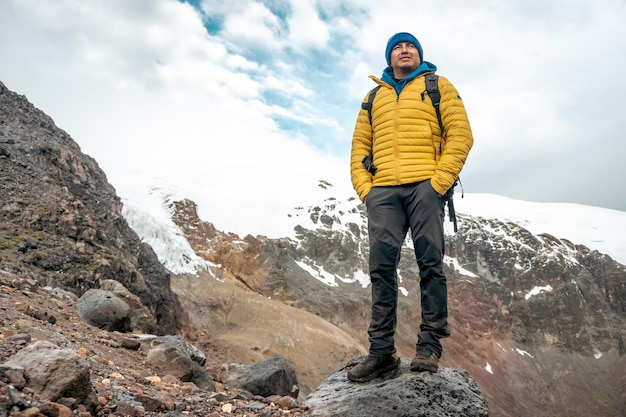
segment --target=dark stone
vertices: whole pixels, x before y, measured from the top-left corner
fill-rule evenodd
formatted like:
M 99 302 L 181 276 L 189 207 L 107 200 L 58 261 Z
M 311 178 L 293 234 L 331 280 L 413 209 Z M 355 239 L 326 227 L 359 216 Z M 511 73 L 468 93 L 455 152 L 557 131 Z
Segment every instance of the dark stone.
M 299 392 L 298 382 L 294 367 L 281 357 L 276 357 L 268 360 L 248 365 L 236 365 L 231 367 L 227 382 L 246 390 L 256 395 L 260 395 L 266 397 L 273 395 L 288 395 L 296 399 Z
M 451 416 L 482 417 L 489 415 L 488 406 L 473 378 L 464 370 L 457 368 L 440 368 L 437 373 L 421 372 L 423 373 L 410 372 L 410 359 L 403 359 L 400 373 L 394 378 L 378 378 L 366 383 L 355 383 L 347 380 L 347 370 L 358 361 L 353 361 L 343 368 L 333 373 L 306 399 L 305 404 L 308 409 L 306 417 L 330 417 L 334 416 L 351 417 L 377 416 L 394 417 L 414 416 L 445 417 Z

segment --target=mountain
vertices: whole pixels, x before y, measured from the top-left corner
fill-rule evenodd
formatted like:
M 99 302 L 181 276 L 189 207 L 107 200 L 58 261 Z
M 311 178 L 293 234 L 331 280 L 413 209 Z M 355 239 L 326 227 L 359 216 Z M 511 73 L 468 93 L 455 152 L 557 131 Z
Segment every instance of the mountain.
M 626 365 L 625 353 L 626 267 L 606 255 L 580 244 L 545 233 L 536 234 L 513 222 L 459 213 L 459 232 L 447 235 L 446 245 L 452 337 L 444 341 L 443 365 L 464 368 L 475 377 L 495 416 L 550 415 L 618 415 L 626 409 L 623 397 Z M 364 351 L 368 346 L 365 336 L 369 313 L 369 290 L 366 272 L 367 246 L 364 208 L 357 199 L 329 197 L 317 206 L 296 208 L 289 217 L 297 224 L 293 238 L 243 237 L 218 231 L 213 225 L 198 218 L 196 204 L 188 200 L 174 201 L 163 198 L 162 203 L 196 255 L 208 262 L 207 268 L 217 279 L 312 313 L 346 330 Z M 407 357 L 414 355 L 415 332 L 419 317 L 418 274 L 410 241 L 406 241 L 399 270 L 401 282 L 400 316 L 396 342 L 400 355 Z M 263 340 L 266 354 L 279 353 L 308 369 L 340 359 L 297 354 L 292 343 L 286 349 L 282 340 Z M 216 330 L 222 339 L 240 340 L 248 329 L 245 318 L 231 322 L 232 327 Z M 228 296 L 186 293 L 180 299 L 190 310 L 210 298 L 226 305 Z M 321 380 L 306 372 L 303 379 L 310 390 Z M 178 281 L 201 282 L 196 277 L 174 278 L 174 287 Z M 136 228 L 145 239 L 154 239 L 155 234 Z M 322 180 L 320 186 L 332 193 L 332 185 Z M 137 215 L 126 207 L 129 220 Z M 268 318 L 260 322 L 264 326 L 272 326 Z M 557 205 L 563 219 L 568 213 Z M 300 323 L 301 328 L 308 328 L 310 323 Z
M 161 260 L 173 272 L 194 272 L 200 261 L 194 258 L 178 228 L 173 223 L 171 217 L 171 202 L 192 199 L 199 207 L 200 217 L 205 218 L 202 213 L 206 211 L 201 204 L 212 205 L 210 222 L 218 229 L 244 236 L 248 234 L 266 236 L 272 238 L 295 238 L 298 227 L 313 229 L 317 227 L 315 215 L 309 216 L 308 207 L 337 205 L 334 216 L 339 216 L 341 221 L 334 224 L 333 229 L 345 228 L 350 223 L 359 224 L 358 200 L 351 189 L 346 189 L 345 184 L 332 184 L 326 180 L 319 180 L 311 184 L 304 184 L 315 203 L 294 203 L 289 197 L 283 202 L 273 200 L 267 204 L 273 207 L 274 215 L 269 217 L 266 209 L 258 210 L 251 206 L 247 218 L 232 218 L 231 207 L 217 196 L 211 197 L 212 188 L 208 187 L 205 197 L 198 201 L 159 178 L 141 178 L 143 187 L 122 187 L 122 199 L 126 217 L 137 217 L 133 227 L 142 231 L 142 237 L 154 247 Z M 546 233 L 574 242 L 608 255 L 621 264 L 626 264 L 626 240 L 623 233 L 626 228 L 626 212 L 597 207 L 566 203 L 541 203 L 518 200 L 491 194 L 464 193 L 457 187 L 454 201 L 456 212 L 470 216 L 516 223 L 536 235 Z M 451 222 L 446 221 L 445 225 L 447 234 L 453 234 Z M 168 251 L 157 249 L 167 241 Z M 253 234 L 248 228 L 251 224 L 255 225 Z M 151 226 L 142 227 L 142 222 L 149 222 Z
M 296 366 L 302 396 L 313 392 L 326 377 L 366 350 L 369 313 L 368 249 L 364 207 L 341 186 L 322 179 L 308 193 L 314 201 L 277 209 L 284 234 L 236 234 L 237 223 L 226 224 L 225 218 L 202 219 L 199 205 L 169 188 L 153 184 L 120 200 L 93 159 L 81 153 L 77 145 L 42 112 L 0 84 L 0 166 L 1 184 L 0 273 L 61 287 L 79 296 L 105 279 L 117 280 L 142 301 L 146 331 L 180 334 L 204 350 L 214 363 L 250 363 L 280 355 Z M 624 346 L 626 306 L 626 269 L 614 260 L 620 257 L 619 231 L 624 229 L 624 214 L 611 212 L 610 231 L 598 220 L 610 218 L 608 212 L 593 208 L 558 205 L 541 206 L 497 197 L 467 194 L 456 199 L 459 222 L 459 233 L 448 233 L 446 241 L 446 271 L 449 281 L 450 323 L 454 334 L 444 341 L 443 367 L 464 368 L 477 382 L 493 416 L 582 415 L 621 416 L 626 408 L 626 363 Z M 419 316 L 418 272 L 409 240 L 402 249 L 398 336 L 395 341 L 401 357 L 412 358 Z M 585 228 L 605 230 L 587 239 L 576 240 L 574 234 Z M 532 210 L 546 211 L 551 224 L 541 228 Z M 257 229 L 280 229 L 256 217 Z M 585 224 L 571 222 L 583 212 L 589 213 Z M 487 215 L 489 209 L 500 210 L 509 217 Z M 560 225 L 574 237 L 549 227 Z M 250 204 L 250 216 L 255 216 L 255 206 Z M 468 202 L 477 202 L 474 212 Z M 602 251 L 593 245 L 606 244 Z

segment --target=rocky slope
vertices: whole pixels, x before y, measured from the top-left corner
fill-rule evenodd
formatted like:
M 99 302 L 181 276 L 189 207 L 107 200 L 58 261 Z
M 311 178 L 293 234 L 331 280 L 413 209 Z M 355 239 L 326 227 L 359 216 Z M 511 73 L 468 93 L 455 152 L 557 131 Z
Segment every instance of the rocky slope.
M 160 366 L 154 359 L 155 343 L 161 338 L 154 335 L 113 332 L 99 329 L 89 324 L 77 314 L 78 297 L 66 290 L 39 286 L 36 281 L 21 278 L 0 269 L 0 416 L 29 417 L 51 416 L 58 417 L 80 416 L 85 417 L 114 415 L 119 416 L 208 416 L 215 417 L 246 413 L 247 417 L 300 416 L 304 410 L 295 399 L 287 395 L 259 395 L 227 383 L 230 365 L 216 361 L 221 354 L 216 345 L 202 346 L 210 358 L 203 366 L 204 378 L 183 378 L 180 372 L 185 366 L 182 360 L 168 348 Z
M 121 201 L 94 159 L 82 153 L 78 145 L 46 115 L 35 107 L 24 97 L 10 91 L 0 82 L 0 258 L 5 271 L 50 285 L 66 288 L 80 296 L 87 290 L 98 286 L 102 279 L 113 279 L 120 282 L 141 300 L 148 312 L 137 324 L 142 326 L 144 331 L 167 333 L 175 332 L 180 328 L 182 316 L 179 303 L 169 286 L 169 273 L 159 262 L 152 248 L 142 243 L 123 218 Z

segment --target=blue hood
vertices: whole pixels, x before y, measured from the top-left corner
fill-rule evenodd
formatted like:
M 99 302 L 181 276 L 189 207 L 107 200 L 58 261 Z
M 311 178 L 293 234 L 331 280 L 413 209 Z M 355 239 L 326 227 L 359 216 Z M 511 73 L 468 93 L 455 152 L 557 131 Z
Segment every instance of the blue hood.
M 431 63 L 427 61 L 423 61 L 418 68 L 405 78 L 400 80 L 395 80 L 393 77 L 393 71 L 391 67 L 387 67 L 383 72 L 381 80 L 393 86 L 398 96 L 406 84 L 418 76 L 424 73 L 436 71 L 437 69 L 436 65 Z

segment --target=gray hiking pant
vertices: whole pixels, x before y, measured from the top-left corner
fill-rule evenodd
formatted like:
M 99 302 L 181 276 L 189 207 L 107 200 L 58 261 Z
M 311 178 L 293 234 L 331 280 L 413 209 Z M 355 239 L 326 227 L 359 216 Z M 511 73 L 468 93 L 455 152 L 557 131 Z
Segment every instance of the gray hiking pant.
M 366 197 L 370 246 L 369 270 L 372 284 L 372 313 L 370 326 L 368 330 L 370 345 L 370 355 L 381 355 L 395 352 L 394 337 L 397 322 L 396 315 L 398 296 L 397 268 L 401 254 L 401 247 L 410 227 L 420 276 L 421 312 L 421 323 L 417 341 L 417 349 L 426 349 L 441 356 L 442 348 L 439 339 L 450 335 L 447 319 L 447 286 L 443 268 L 444 246 L 444 237 L 443 226 L 445 201 L 431 186 L 430 179 L 422 182 L 398 186 L 374 187 Z

